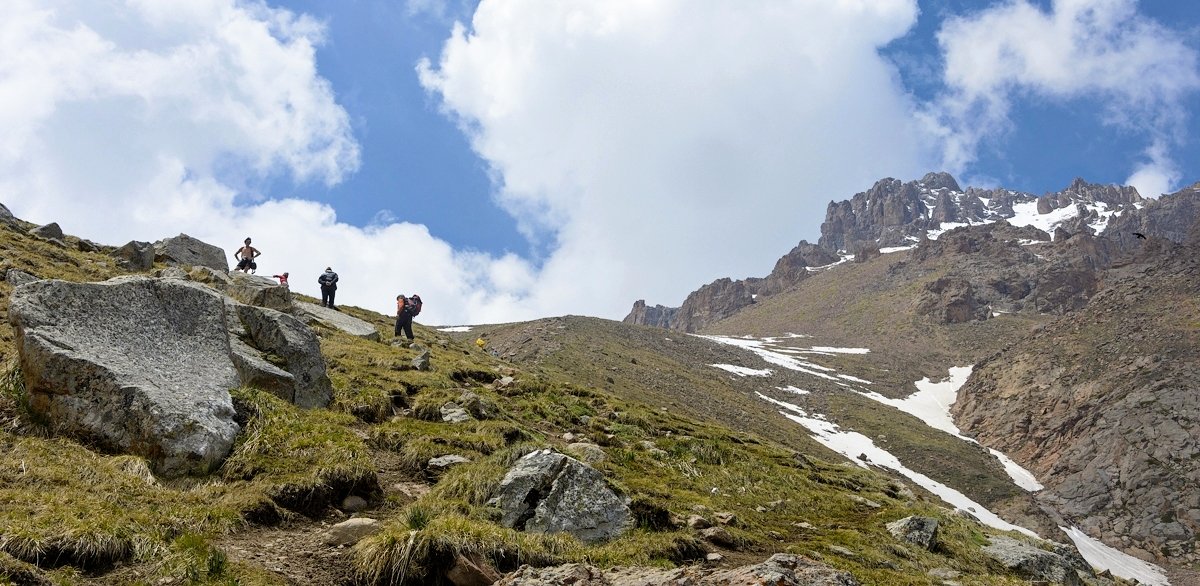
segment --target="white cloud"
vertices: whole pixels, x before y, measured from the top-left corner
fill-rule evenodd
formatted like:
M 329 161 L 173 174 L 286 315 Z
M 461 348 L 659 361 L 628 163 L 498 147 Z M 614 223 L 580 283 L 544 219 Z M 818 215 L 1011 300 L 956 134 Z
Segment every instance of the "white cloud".
M 155 240 L 183 232 L 232 250 L 248 234 L 263 251 L 259 274 L 291 273 L 294 290 L 316 295 L 315 277 L 329 264 L 342 274 L 341 301 L 390 312 L 396 292 L 421 292 L 427 301 L 425 319 L 491 320 L 532 315 L 532 310 L 511 300 L 528 285 L 530 271 L 518 260 L 456 251 L 420 226 L 395 222 L 387 211 L 377 215 L 375 224 L 362 229 L 337 222 L 333 208 L 301 200 L 265 200 L 248 187 L 282 174 L 296 181 L 338 182 L 359 168 L 359 146 L 329 84 L 316 72 L 315 49 L 324 39 L 323 25 L 307 17 L 254 2 L 218 0 L 95 2 L 8 0 L 0 5 L 0 129 L 0 199 L 20 217 L 39 222 L 57 221 L 70 233 L 116 245 L 132 239 Z
M 885 175 L 912 177 L 925 171 L 922 140 L 893 68 L 876 50 L 903 33 L 915 22 L 916 6 L 911 0 L 786 3 L 781 2 L 579 1 L 536 0 L 509 2 L 483 1 L 469 26 L 457 27 L 437 62 L 420 65 L 421 80 L 469 136 L 477 153 L 489 163 L 500 184 L 499 199 L 529 234 L 555 243 L 536 280 L 530 303 L 546 313 L 580 312 L 620 317 L 638 296 L 673 305 L 702 283 L 721 276 L 761 275 L 803 235 L 814 236 L 829 199 L 840 199 Z
M 1183 176 L 1178 167 L 1169 156 L 1169 150 L 1162 140 L 1156 140 L 1146 151 L 1147 160 L 1140 163 L 1135 167 L 1132 174 L 1125 180 L 1126 184 L 1135 187 L 1141 196 L 1156 198 L 1163 194 L 1173 192 Z
M 1054 0 L 1048 12 L 1024 0 L 1014 0 L 972 14 L 947 20 L 937 36 L 945 57 L 944 81 L 949 91 L 925 113 L 927 122 L 942 138 L 944 167 L 960 172 L 973 161 L 981 141 L 1001 135 L 1011 127 L 1010 113 L 1016 99 L 1050 99 L 1065 104 L 1081 100 L 1098 100 L 1104 105 L 1099 122 L 1122 128 L 1148 141 L 1147 153 L 1152 162 L 1144 165 L 1159 179 L 1179 180 L 1164 170 L 1174 167 L 1170 160 L 1170 147 L 1182 140 L 1188 113 L 1182 100 L 1200 88 L 1197 52 L 1181 40 L 1181 36 L 1137 12 L 1137 0 Z

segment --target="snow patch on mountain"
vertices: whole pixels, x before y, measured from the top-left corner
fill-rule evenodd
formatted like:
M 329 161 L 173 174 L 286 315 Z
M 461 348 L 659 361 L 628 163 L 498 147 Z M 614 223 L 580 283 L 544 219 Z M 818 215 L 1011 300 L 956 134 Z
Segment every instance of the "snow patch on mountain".
M 891 453 L 875 445 L 872 439 L 858 432 L 841 430 L 837 425 L 819 416 L 812 416 L 796 405 L 758 394 L 763 399 L 782 408 L 781 415 L 805 427 L 819 443 L 845 456 L 852 462 L 864 468 L 868 468 L 868 463 L 895 471 L 956 507 L 969 512 L 986 525 L 1005 531 L 1017 531 L 1033 537 L 1039 537 L 1033 531 L 1010 523 L 960 492 L 906 466 Z
M 1067 534 L 1086 561 L 1093 566 L 1111 571 L 1114 575 L 1127 579 L 1136 579 L 1139 583 L 1152 586 L 1170 586 L 1168 579 L 1159 567 L 1110 547 L 1091 537 L 1076 527 L 1059 527 L 1063 532 Z

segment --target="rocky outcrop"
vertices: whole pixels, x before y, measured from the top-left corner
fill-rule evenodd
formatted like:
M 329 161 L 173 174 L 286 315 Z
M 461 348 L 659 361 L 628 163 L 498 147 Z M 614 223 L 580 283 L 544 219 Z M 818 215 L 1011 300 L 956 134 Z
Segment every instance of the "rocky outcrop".
M 772 271 L 765 279 L 755 294 L 767 296 L 778 294 L 786 290 L 810 275 L 809 268 L 824 266 L 837 262 L 841 258 L 833 251 L 802 240 L 797 246 L 777 261 Z
M 620 535 L 632 526 L 633 519 L 628 500 L 610 487 L 600 472 L 577 460 L 551 450 L 539 450 L 523 457 L 507 472 L 490 503 L 502 510 L 501 525 L 518 530 L 541 533 L 568 533 L 583 541 L 591 543 L 607 541 Z
M 1200 399 L 1194 391 L 1200 372 L 1198 356 L 1200 312 L 1194 294 L 1200 289 L 1200 252 L 1193 246 L 1177 246 L 1161 251 L 1159 260 L 1139 269 L 1093 296 L 1086 306 L 1037 330 L 1027 340 L 981 362 L 960 391 L 952 410 L 958 426 L 984 443 L 1009 455 L 1036 474 L 1046 487 L 1037 497 L 1042 504 L 1096 538 L 1144 558 L 1194 563 L 1200 559 L 1195 542 L 1200 528 L 1200 435 Z
M 944 173 L 929 173 L 919 182 L 904 182 L 891 178 L 881 179 L 865 192 L 860 192 L 848 200 L 829 203 L 818 244 L 826 249 L 854 251 L 862 242 L 875 242 L 881 246 L 898 246 L 935 225 L 937 221 L 931 219 L 930 205 L 926 203 L 927 195 L 936 199 L 941 195 L 961 191 L 952 177 Z
M 17 226 L 17 220 L 8 208 L 2 204 L 0 204 L 0 223 L 10 226 Z
M 50 421 L 54 431 L 84 438 L 110 451 L 142 455 L 152 461 L 156 472 L 169 476 L 206 472 L 216 467 L 231 448 L 238 429 L 229 390 L 241 384 L 230 359 L 223 301 L 209 290 L 180 281 L 125 278 L 104 283 L 84 284 L 45 280 L 20 286 L 13 293 L 8 317 L 16 329 L 21 366 L 32 409 Z
M 52 223 L 36 227 L 29 230 L 29 234 L 41 238 L 48 240 L 62 241 L 65 236 L 60 226 L 56 223 Z
M 859 582 L 849 574 L 805 557 L 793 554 L 775 554 L 762 563 L 727 569 L 692 567 L 669 569 L 637 568 L 614 568 L 606 570 L 584 564 L 571 564 L 542 568 L 524 566 L 495 583 L 499 586 L 556 586 L 567 584 L 578 586 L 763 586 L 858 586 Z
M 1109 221 L 1106 229 L 1102 234 L 1117 245 L 1121 251 L 1128 254 L 1138 254 L 1147 244 L 1147 240 L 1136 238 L 1135 233 L 1141 234 L 1149 239 L 1160 238 L 1175 243 L 1182 243 L 1188 240 L 1190 230 L 1193 226 L 1196 217 L 1200 217 L 1200 183 L 1196 183 L 1175 193 L 1152 199 L 1143 200 L 1139 209 L 1127 209 Z
M 155 254 L 155 262 L 160 262 L 172 265 L 202 267 L 206 267 L 220 271 L 227 271 L 229 266 L 224 250 L 182 233 L 178 236 L 158 241 L 154 244 Z
M 695 332 L 706 326 L 732 314 L 742 308 L 754 303 L 754 291 L 745 281 L 735 281 L 724 277 L 702 287 L 687 297 L 681 307 L 674 314 L 670 323 L 670 328 L 686 332 Z
M 639 325 L 643 325 L 666 328 L 670 328 L 671 319 L 678 310 L 678 308 L 672 308 L 661 305 L 661 304 L 651 307 L 646 304 L 645 300 L 637 300 L 634 305 L 631 311 L 623 320 L 624 323 Z
M 229 451 L 238 429 L 229 390 L 244 384 L 259 386 L 303 407 L 326 406 L 333 392 L 314 334 L 297 319 L 274 310 L 239 304 L 207 287 L 176 278 L 124 277 L 101 283 L 72 283 L 44 279 L 14 289 L 8 315 L 17 334 L 20 362 L 32 410 L 48 420 L 55 432 L 84 439 L 108 451 L 140 455 L 151 461 L 156 473 L 166 476 L 202 474 L 215 468 Z

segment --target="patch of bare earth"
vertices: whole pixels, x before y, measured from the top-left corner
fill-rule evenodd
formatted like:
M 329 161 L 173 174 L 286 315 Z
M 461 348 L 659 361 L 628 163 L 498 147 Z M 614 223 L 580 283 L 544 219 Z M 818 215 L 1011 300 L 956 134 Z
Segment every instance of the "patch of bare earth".
M 302 518 L 279 527 L 258 527 L 223 538 L 216 544 L 224 551 L 231 561 L 241 562 L 267 570 L 290 584 L 303 584 L 317 586 L 341 586 L 353 583 L 353 568 L 351 563 L 349 547 L 332 547 L 324 543 L 325 533 L 329 526 L 346 519 L 339 512 L 317 522 Z

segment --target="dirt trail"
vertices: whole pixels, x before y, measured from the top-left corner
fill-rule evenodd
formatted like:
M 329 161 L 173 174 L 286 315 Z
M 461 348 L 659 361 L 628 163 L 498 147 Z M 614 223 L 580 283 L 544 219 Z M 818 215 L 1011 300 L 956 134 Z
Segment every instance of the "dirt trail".
M 242 562 L 270 571 L 291 584 L 319 586 L 342 586 L 352 584 L 354 572 L 350 546 L 329 546 L 323 540 L 329 527 L 352 517 L 348 514 L 331 507 L 320 519 L 310 519 L 300 516 L 277 527 L 254 527 L 218 540 L 217 545 L 234 561 Z M 382 498 L 372 500 L 368 508 L 353 515 L 360 517 L 369 517 L 382 522 L 394 516 L 404 506 L 430 489 L 420 478 L 414 478 L 398 462 L 398 454 L 386 451 L 375 451 L 372 456 L 384 494 Z

